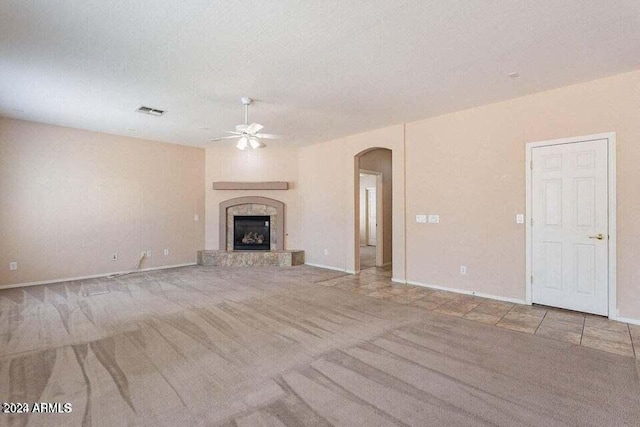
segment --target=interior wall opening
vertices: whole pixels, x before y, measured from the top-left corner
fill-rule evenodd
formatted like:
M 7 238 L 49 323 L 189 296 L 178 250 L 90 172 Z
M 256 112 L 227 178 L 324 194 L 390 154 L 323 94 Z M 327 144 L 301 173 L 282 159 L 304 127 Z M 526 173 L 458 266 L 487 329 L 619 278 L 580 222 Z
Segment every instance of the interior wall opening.
M 356 240 L 355 249 L 356 271 L 369 268 L 391 268 L 392 250 L 392 150 L 381 148 L 374 148 L 363 152 L 357 155 L 355 165 L 356 188 L 355 196 L 356 218 Z

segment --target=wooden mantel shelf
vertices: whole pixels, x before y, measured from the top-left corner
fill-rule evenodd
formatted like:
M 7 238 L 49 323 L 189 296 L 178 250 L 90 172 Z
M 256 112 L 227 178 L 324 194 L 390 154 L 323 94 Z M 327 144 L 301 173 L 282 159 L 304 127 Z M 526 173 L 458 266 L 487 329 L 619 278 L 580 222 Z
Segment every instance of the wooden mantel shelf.
M 216 190 L 289 190 L 289 183 L 287 182 L 276 181 L 254 182 L 232 182 L 218 181 L 213 183 L 213 189 Z

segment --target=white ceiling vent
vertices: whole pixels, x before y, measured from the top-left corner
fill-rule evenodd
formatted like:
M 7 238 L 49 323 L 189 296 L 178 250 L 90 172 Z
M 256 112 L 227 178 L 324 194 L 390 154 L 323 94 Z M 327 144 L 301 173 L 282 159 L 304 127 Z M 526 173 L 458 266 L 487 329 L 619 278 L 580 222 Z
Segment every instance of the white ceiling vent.
M 157 109 L 149 107 L 144 106 L 140 106 L 134 111 L 141 113 L 156 116 L 161 116 L 166 112 L 163 110 Z

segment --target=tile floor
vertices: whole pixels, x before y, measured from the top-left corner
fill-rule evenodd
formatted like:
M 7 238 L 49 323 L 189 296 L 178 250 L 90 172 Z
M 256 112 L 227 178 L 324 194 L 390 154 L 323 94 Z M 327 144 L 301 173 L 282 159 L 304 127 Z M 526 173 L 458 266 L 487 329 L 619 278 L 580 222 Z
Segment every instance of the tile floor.
M 361 269 L 376 267 L 376 246 L 360 246 L 360 263 Z
M 564 341 L 577 345 L 640 359 L 640 326 L 627 324 L 588 314 L 541 306 L 528 306 L 411 285 L 398 284 L 391 281 L 391 268 L 374 268 L 362 269 L 359 275 L 348 275 L 320 282 L 318 284 L 356 293 L 370 297 L 413 306 L 436 312 L 498 327 L 535 335 L 550 339 Z

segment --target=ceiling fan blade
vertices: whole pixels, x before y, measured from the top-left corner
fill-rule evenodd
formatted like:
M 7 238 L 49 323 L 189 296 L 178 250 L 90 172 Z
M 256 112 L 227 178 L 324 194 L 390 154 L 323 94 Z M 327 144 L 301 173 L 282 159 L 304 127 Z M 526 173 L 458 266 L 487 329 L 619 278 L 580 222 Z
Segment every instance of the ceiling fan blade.
M 284 135 L 266 134 L 255 134 L 255 136 L 259 138 L 270 139 L 285 139 L 288 137 Z
M 226 136 L 212 139 L 208 142 L 214 142 L 227 139 L 234 139 L 240 137 L 236 135 L 231 135 L 233 136 Z
M 247 127 L 245 131 L 250 134 L 253 135 L 257 132 L 261 130 L 264 126 L 256 123 L 252 123 Z
M 237 148 L 244 151 L 249 145 L 249 143 L 248 139 L 244 136 L 240 138 L 236 145 Z
M 248 126 L 247 124 L 240 124 L 235 126 L 236 131 L 241 133 L 242 132 L 247 131 L 245 130 L 249 127 Z
M 234 131 L 225 131 L 225 133 L 227 133 L 240 136 L 242 135 L 242 132 Z

